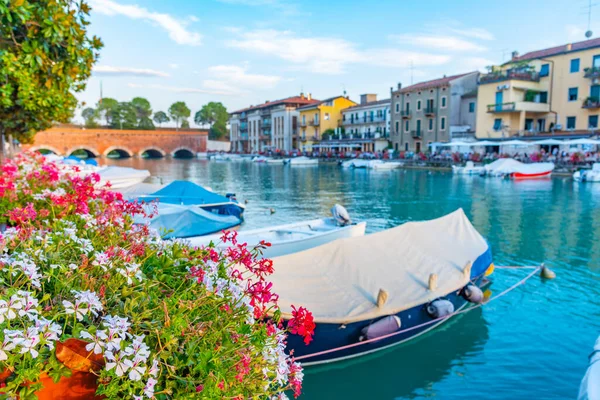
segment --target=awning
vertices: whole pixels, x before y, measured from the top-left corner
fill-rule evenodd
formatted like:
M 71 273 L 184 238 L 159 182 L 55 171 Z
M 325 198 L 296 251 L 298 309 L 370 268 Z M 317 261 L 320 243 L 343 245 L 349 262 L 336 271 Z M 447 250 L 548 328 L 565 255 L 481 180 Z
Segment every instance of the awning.
M 573 139 L 575 140 L 570 140 L 564 141 L 564 144 L 571 145 L 600 145 L 600 140 L 586 139 Z

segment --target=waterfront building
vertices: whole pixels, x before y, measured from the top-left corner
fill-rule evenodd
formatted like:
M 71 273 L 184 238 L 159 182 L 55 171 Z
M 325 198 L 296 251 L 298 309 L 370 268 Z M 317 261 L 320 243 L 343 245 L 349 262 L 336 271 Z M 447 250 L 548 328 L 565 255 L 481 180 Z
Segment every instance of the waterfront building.
M 302 94 L 274 101 L 266 101 L 265 103 L 232 112 L 229 119 L 231 148 L 236 152 L 256 153 L 268 150 L 277 150 L 290 151 L 295 148 L 294 143 L 298 142 L 298 120 L 299 114 L 297 107 L 318 103 L 319 101 L 311 98 L 310 94 L 306 95 Z
M 328 137 L 323 138 L 323 134 L 328 135 L 332 132 L 339 131 L 342 125 L 342 110 L 357 104 L 346 96 L 336 96 L 316 103 L 298 108 L 299 116 L 299 145 L 298 149 L 305 151 L 313 151 L 313 145 Z
M 318 144 L 321 152 L 333 151 L 342 152 L 357 150 L 365 152 L 381 151 L 389 147 L 390 117 L 390 99 L 377 100 L 377 94 L 363 94 L 359 104 L 342 110 L 342 126 L 336 130 L 335 134 L 330 135 Z
M 492 67 L 489 73 L 480 76 L 477 100 L 477 137 L 482 139 L 495 138 L 546 136 L 550 134 L 558 136 L 581 137 L 589 136 L 597 132 L 600 109 L 600 38 L 534 51 L 521 55 L 514 51 L 510 61 L 500 66 Z
M 403 88 L 399 82 L 396 90 L 391 89 L 391 137 L 394 150 L 419 152 L 426 151 L 430 145 L 474 136 L 476 123 L 476 100 L 478 71 L 463 74 L 443 77 L 438 79 L 418 83 Z

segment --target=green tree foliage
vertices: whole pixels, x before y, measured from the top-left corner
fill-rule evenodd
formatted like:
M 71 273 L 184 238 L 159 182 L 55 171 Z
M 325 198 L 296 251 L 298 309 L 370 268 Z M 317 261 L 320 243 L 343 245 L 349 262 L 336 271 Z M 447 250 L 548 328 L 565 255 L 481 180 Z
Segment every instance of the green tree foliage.
M 174 103 L 169 107 L 168 112 L 171 118 L 176 124 L 177 128 L 181 127 L 183 121 L 190 117 L 191 111 L 184 102 L 179 101 Z M 189 127 L 189 121 L 188 124 Z
M 146 98 L 136 97 L 130 102 L 135 111 L 138 124 L 137 124 L 140 129 L 155 129 L 154 125 L 151 118 L 152 114 L 152 109 L 150 103 Z
M 111 127 L 118 129 L 136 129 L 138 125 L 136 110 L 131 102 L 120 102 L 113 111 L 113 115 Z
M 82 116 L 84 119 L 86 128 L 87 127 L 95 127 L 99 124 L 97 124 L 97 120 L 98 114 L 96 109 L 90 107 L 86 108 L 82 111 Z
M 98 51 L 104 44 L 95 36 L 88 36 L 87 28 L 90 8 L 84 0 L 0 0 L 0 133 L 12 136 L 22 142 L 31 142 L 35 133 L 50 127 L 53 122 L 69 122 L 77 105 L 75 93 L 83 91 L 98 55 Z
M 209 138 L 218 139 L 225 136 L 227 133 L 226 125 L 229 117 L 226 107 L 220 102 L 210 102 L 203 106 L 202 109 L 197 112 L 194 117 L 194 122 L 198 125 L 204 125 L 208 124 L 210 128 Z
M 161 111 L 159 111 L 155 113 L 154 112 L 153 121 L 160 126 L 163 124 L 161 123 L 165 123 L 170 121 L 170 119 L 165 112 Z
M 186 119 L 184 119 L 181 124 L 181 128 L 185 129 L 189 129 L 190 127 L 189 121 Z
M 112 125 L 113 116 L 119 103 L 118 101 L 112 98 L 103 98 L 98 102 L 97 107 L 98 115 L 105 120 L 107 127 Z
M 333 138 L 335 134 L 335 130 L 330 128 L 330 129 L 325 130 L 322 134 L 322 137 L 324 140 L 331 139 Z

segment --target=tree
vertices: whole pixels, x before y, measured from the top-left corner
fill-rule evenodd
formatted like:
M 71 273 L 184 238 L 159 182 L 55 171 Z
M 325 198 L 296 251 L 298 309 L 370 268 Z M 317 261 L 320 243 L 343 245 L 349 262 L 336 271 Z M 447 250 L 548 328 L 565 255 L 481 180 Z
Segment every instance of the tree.
M 112 123 L 111 126 L 116 129 L 136 129 L 138 124 L 135 108 L 130 102 L 119 102 L 113 111 Z
M 86 107 L 82 112 L 82 116 L 84 119 L 86 128 L 87 127 L 95 127 L 98 125 L 96 120 L 98 116 L 97 110 L 93 108 L 89 107 Z
M 163 124 L 161 123 L 165 123 L 170 121 L 170 119 L 165 112 L 161 111 L 159 111 L 155 113 L 154 112 L 153 121 L 156 123 L 160 126 Z
M 155 129 L 154 125 L 151 119 L 152 111 L 150 103 L 147 99 L 139 97 L 135 97 L 131 102 L 132 105 L 135 111 L 138 122 L 138 127 L 141 129 Z
M 209 136 L 212 138 L 217 139 L 226 135 L 227 131 L 226 126 L 229 116 L 227 110 L 223 104 L 219 102 L 210 102 L 203 106 L 202 109 L 197 112 L 194 117 L 194 122 L 198 125 L 203 125 L 208 124 L 210 127 L 210 131 Z
M 191 115 L 191 111 L 184 102 L 175 102 L 169 107 L 168 112 L 171 118 L 175 122 L 177 130 L 181 125 L 182 121 L 187 119 Z
M 85 1 L 61 0 L 43 0 L 33 1 L 15 0 L 13 1 L 0 1 L 0 136 L 9 135 L 24 143 L 31 142 L 36 132 L 49 128 L 53 122 L 69 122 L 78 103 L 75 94 L 84 90 L 94 64 L 103 45 L 97 36 L 88 36 L 87 28 L 90 8 Z
M 112 98 L 103 98 L 97 103 L 98 116 L 104 118 L 108 127 L 112 125 L 113 116 L 119 103 L 118 101 Z
M 189 121 L 186 119 L 184 119 L 181 124 L 181 128 L 185 129 L 189 129 L 190 127 Z

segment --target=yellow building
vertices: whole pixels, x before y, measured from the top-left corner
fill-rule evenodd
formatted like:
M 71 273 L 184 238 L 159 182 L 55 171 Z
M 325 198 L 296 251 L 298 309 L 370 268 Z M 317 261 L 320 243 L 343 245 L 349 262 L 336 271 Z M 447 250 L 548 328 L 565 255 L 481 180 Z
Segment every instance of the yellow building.
M 299 115 L 299 128 L 300 150 L 312 151 L 312 145 L 321 140 L 323 132 L 332 129 L 334 130 L 341 126 L 342 120 L 342 110 L 358 104 L 344 96 L 336 96 L 310 105 L 297 108 Z
M 511 61 L 492 69 L 489 73 L 480 76 L 477 99 L 477 128 L 476 135 L 479 139 L 542 135 L 552 133 L 556 135 L 591 135 L 598 127 L 598 117 L 600 109 L 600 38 L 580 42 L 527 53 L 521 56 L 514 52 Z

